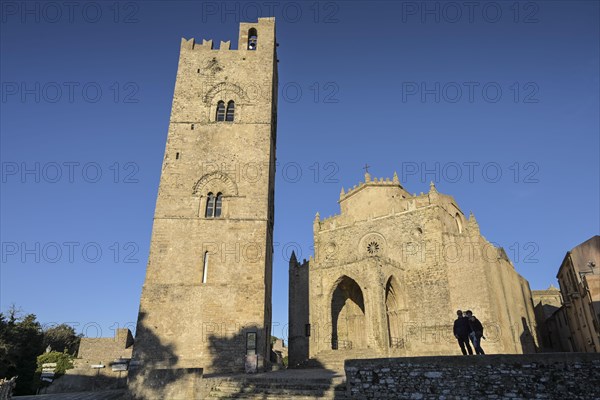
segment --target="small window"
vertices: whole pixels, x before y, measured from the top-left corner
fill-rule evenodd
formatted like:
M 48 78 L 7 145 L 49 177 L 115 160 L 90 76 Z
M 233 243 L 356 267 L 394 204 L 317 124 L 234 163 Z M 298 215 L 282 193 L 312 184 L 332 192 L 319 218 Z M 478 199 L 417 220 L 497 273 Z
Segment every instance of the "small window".
M 224 121 L 225 119 L 225 104 L 223 101 L 219 101 L 217 104 L 216 117 L 216 121 Z
M 222 202 L 222 194 L 220 193 L 218 193 L 216 197 L 214 213 L 214 217 L 219 217 L 221 216 Z
M 248 50 L 252 50 L 253 51 L 257 49 L 257 44 L 258 38 L 257 31 L 255 28 L 251 28 L 248 33 Z
M 235 121 L 234 120 L 235 108 L 235 103 L 232 99 L 231 101 L 229 101 L 227 105 L 226 116 L 226 121 L 231 122 Z
M 180 153 L 178 151 L 176 154 L 176 159 L 177 161 L 180 157 Z
M 195 126 L 194 124 L 191 124 L 191 130 L 194 130 Z
M 248 332 L 246 335 L 246 354 L 248 355 L 252 355 L 256 354 L 257 348 L 257 333 L 255 332 Z
M 208 270 L 209 254 L 207 250 L 204 254 L 203 264 L 203 268 L 202 283 L 206 283 L 207 281 L 207 272 Z
M 213 193 L 209 193 L 207 197 L 207 199 L 205 215 L 206 218 L 212 218 L 214 214 L 215 197 Z

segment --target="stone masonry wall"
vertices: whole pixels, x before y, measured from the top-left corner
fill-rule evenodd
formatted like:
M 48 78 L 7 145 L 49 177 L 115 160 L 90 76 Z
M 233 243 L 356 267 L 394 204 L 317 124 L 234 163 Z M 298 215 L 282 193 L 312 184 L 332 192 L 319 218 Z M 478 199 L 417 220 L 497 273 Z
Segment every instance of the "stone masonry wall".
M 102 363 L 106 365 L 118 358 L 123 358 L 130 359 L 132 352 L 133 339 L 130 329 L 117 329 L 114 338 L 82 338 L 79 346 L 78 359 L 83 364 L 88 364 L 87 368 L 92 364 L 98 364 Z
M 471 399 L 600 399 L 600 354 L 582 353 L 555 353 L 553 354 L 477 356 L 419 357 L 405 358 L 358 360 L 347 360 L 345 366 L 348 389 L 353 399 L 434 399 L 438 400 Z

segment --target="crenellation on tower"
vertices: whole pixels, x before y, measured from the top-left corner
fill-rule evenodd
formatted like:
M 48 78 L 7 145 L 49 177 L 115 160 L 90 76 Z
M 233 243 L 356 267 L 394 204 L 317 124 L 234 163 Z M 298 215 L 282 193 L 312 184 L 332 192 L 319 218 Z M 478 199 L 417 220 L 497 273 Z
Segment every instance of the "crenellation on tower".
M 181 41 L 181 49 L 184 49 L 191 50 L 194 48 L 195 44 L 195 40 L 194 38 L 188 39 L 182 38 Z

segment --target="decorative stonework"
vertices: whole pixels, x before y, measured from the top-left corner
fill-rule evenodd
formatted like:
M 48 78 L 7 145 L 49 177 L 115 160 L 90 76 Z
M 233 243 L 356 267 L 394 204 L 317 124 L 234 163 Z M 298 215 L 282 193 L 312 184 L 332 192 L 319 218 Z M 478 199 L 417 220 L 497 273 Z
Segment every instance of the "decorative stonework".
M 243 88 L 236 84 L 228 82 L 219 82 L 209 89 L 203 97 L 203 102 L 208 105 L 213 104 L 213 100 L 219 93 L 224 92 L 228 93 L 235 94 L 237 98 L 245 102 L 249 101 Z
M 361 239 L 359 246 L 359 253 L 369 256 L 381 256 L 385 253 L 386 245 L 386 241 L 382 234 L 376 233 L 369 233 Z
M 336 257 L 337 247 L 335 243 L 333 242 L 329 242 L 325 247 L 325 255 L 324 253 L 325 260 L 329 261 L 330 260 L 334 260 Z
M 218 193 L 223 193 L 224 196 L 238 196 L 238 189 L 236 183 L 226 174 L 220 171 L 216 171 L 205 175 L 201 179 L 197 181 L 193 188 L 192 194 L 202 196 L 209 192 Z

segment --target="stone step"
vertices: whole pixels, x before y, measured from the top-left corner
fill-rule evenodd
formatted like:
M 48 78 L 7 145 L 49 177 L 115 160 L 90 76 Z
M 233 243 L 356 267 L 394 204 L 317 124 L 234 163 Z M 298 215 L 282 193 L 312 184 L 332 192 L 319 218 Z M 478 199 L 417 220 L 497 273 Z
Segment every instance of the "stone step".
M 259 393 L 253 394 L 239 394 L 219 396 L 215 396 L 212 394 L 207 398 L 212 399 L 235 399 L 258 400 L 279 400 L 283 399 L 306 400 L 313 400 L 317 399 L 332 400 L 345 400 L 349 398 L 344 395 L 333 395 L 327 396 L 316 394 L 312 396 L 307 396 L 287 395 L 283 394 L 267 395 Z
M 224 397 L 210 395 L 208 398 L 211 399 L 235 399 L 258 400 L 279 400 L 283 399 L 306 400 L 322 399 L 325 400 L 344 400 L 349 399 L 348 397 L 335 395 L 327 396 L 317 395 L 312 396 L 280 395 L 282 394 L 271 395 L 259 394 L 239 394 L 223 396 Z
M 211 399 L 239 399 L 256 400 L 287 399 L 302 400 L 315 399 L 338 400 L 346 399 L 346 387 L 344 378 L 340 375 L 327 377 L 332 372 L 313 370 L 297 371 L 293 374 L 275 375 L 268 375 L 261 377 L 242 377 L 208 380 L 204 382 L 211 388 L 207 397 Z M 301 379 L 289 378 L 293 375 L 301 374 L 305 378 Z
M 93 392 L 71 393 L 48 394 L 31 396 L 13 396 L 13 399 L 26 400 L 120 400 L 126 398 L 126 390 L 122 389 L 118 390 L 112 390 Z
M 335 388 L 327 388 L 329 387 L 317 388 L 292 386 L 287 388 L 281 387 L 274 387 L 242 386 L 220 386 L 212 390 L 216 392 L 227 393 L 252 393 L 256 392 L 267 393 L 279 393 L 304 394 L 323 393 L 335 391 Z
M 341 351 L 327 350 L 329 351 L 324 351 L 317 354 L 302 365 L 302 367 L 311 368 L 323 368 L 336 371 L 343 371 L 345 359 L 358 359 L 373 358 L 377 356 L 369 351 Z
M 238 391 L 234 388 L 219 388 L 210 392 L 209 397 L 216 398 L 230 397 L 234 396 L 251 395 L 272 396 L 276 396 L 280 398 L 300 397 L 319 398 L 329 397 L 333 398 L 337 395 L 342 395 L 346 393 L 344 391 L 332 389 L 323 391 L 319 390 L 313 390 L 304 388 L 302 389 L 281 389 L 247 388 L 238 388 Z
M 322 399 L 341 400 L 347 398 L 345 392 L 337 391 L 322 392 L 318 391 L 304 391 L 300 392 L 292 391 L 271 391 L 255 390 L 251 392 L 231 392 L 211 391 L 207 398 L 214 399 L 258 399 L 262 400 L 273 399 L 295 399 L 299 400 L 312 399 Z

